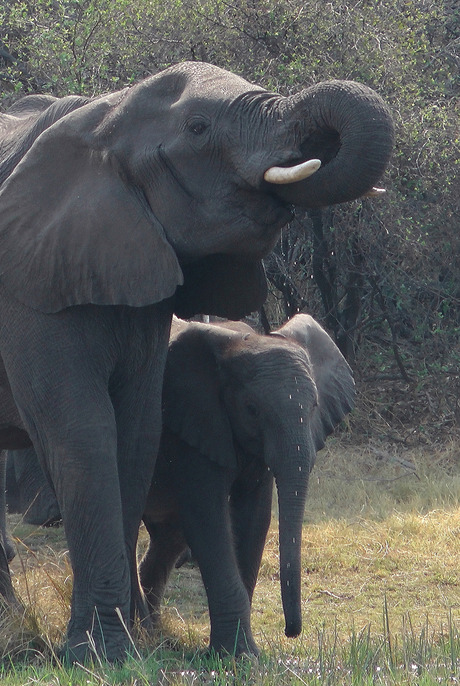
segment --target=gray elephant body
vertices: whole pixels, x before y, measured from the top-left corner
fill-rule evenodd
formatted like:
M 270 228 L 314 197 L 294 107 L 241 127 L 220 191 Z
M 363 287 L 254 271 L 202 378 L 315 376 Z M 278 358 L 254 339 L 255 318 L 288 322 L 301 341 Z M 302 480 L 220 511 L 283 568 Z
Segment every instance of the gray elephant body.
M 277 484 L 280 518 L 280 574 L 287 635 L 294 636 L 300 632 L 300 554 L 301 532 L 308 478 L 317 450 L 323 446 L 325 438 L 352 407 L 354 399 L 354 385 L 350 368 L 326 332 L 309 315 L 299 314 L 274 334 L 263 337 L 244 324 L 207 325 L 177 321 L 173 324 L 164 382 L 164 425 L 158 460 L 143 519 L 151 538 L 149 548 L 140 565 L 140 578 L 153 615 L 157 617 L 167 578 L 177 559 L 188 545 L 199 565 L 208 597 L 211 626 L 210 647 L 220 651 L 257 653 L 250 622 L 250 607 L 271 516 L 273 478 Z
M 308 315 L 300 314 L 270 336 L 260 336 L 244 323 L 227 322 L 212 326 L 173 320 L 164 384 L 163 430 L 158 459 L 143 518 L 150 537 L 150 546 L 140 565 L 140 576 L 153 618 L 157 619 L 166 582 L 177 559 L 189 545 L 199 564 L 208 597 L 211 626 L 210 647 L 219 651 L 258 653 L 251 629 L 250 608 L 271 515 L 273 482 L 276 477 L 280 506 L 280 551 L 285 563 L 281 574 L 287 633 L 294 636 L 300 629 L 300 570 L 299 566 L 300 534 L 308 478 L 317 450 L 321 448 L 326 437 L 353 405 L 354 385 L 350 368 L 326 332 Z M 58 506 L 36 459 L 28 450 L 9 453 L 17 475 L 23 476 L 18 485 L 26 506 L 36 504 L 36 523 L 44 523 Z M 289 504 L 290 481 L 298 502 Z
M 64 652 L 73 660 L 83 661 L 92 645 L 110 660 L 122 658 L 130 644 L 125 628 L 134 614 L 135 542 L 153 472 L 161 430 L 161 389 L 172 312 L 187 316 L 200 311 L 237 319 L 260 306 L 267 292 L 261 259 L 271 249 L 291 215 L 290 205 L 317 206 L 345 201 L 365 194 L 382 175 L 392 149 L 393 131 L 388 110 L 374 92 L 356 83 L 332 82 L 289 98 L 273 95 L 215 66 L 184 62 L 128 89 L 93 99 L 71 96 L 60 100 L 36 95 L 0 117 L 0 353 L 22 424 L 55 491 L 63 517 L 74 575 L 72 606 Z M 325 167 L 308 179 L 277 186 L 264 178 L 268 168 L 290 166 L 317 157 Z

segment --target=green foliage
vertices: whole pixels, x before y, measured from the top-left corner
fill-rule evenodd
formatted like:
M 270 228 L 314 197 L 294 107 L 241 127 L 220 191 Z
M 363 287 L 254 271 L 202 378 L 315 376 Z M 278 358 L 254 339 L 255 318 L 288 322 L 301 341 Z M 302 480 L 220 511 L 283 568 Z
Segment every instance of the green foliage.
M 359 80 L 377 89 L 391 106 L 397 130 L 396 147 L 383 184 L 389 191 L 384 199 L 359 201 L 323 212 L 323 243 L 320 261 L 310 218 L 299 217 L 290 235 L 286 236 L 269 271 L 276 271 L 274 282 L 280 285 L 280 275 L 290 282 L 293 301 L 287 309 L 278 288 L 274 288 L 268 312 L 272 323 L 304 305 L 331 330 L 352 363 L 366 374 L 380 360 L 382 377 L 395 376 L 418 387 L 433 378 L 450 390 L 449 427 L 458 422 L 460 263 L 454 256 L 460 254 L 460 214 L 458 186 L 460 157 L 459 118 L 460 15 L 458 2 L 423 0 L 369 0 L 331 3 L 321 0 L 47 0 L 9 0 L 0 5 L 0 106 L 7 107 L 16 97 L 27 92 L 49 92 L 59 96 L 72 92 L 91 95 L 124 87 L 179 60 L 205 60 L 238 73 L 264 87 L 287 94 L 320 81 L 334 78 Z M 329 281 L 330 297 L 318 290 L 318 275 Z

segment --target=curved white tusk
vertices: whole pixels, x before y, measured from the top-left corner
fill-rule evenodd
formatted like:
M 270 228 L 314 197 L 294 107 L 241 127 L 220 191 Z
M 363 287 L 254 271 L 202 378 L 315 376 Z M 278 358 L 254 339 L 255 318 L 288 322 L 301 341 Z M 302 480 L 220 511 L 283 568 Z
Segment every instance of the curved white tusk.
M 363 197 L 379 197 L 386 193 L 386 189 L 372 187 L 369 191 L 365 193 Z
M 297 182 L 306 179 L 319 169 L 321 165 L 321 161 L 318 159 L 312 159 L 291 167 L 271 167 L 265 171 L 264 178 L 267 182 L 275 184 L 285 184 Z

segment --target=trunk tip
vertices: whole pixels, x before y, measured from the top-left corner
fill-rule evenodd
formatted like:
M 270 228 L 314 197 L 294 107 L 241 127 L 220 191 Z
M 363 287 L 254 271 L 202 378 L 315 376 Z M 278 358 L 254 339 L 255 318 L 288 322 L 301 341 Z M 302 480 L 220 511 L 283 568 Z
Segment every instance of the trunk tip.
M 294 638 L 298 636 L 301 632 L 302 628 L 302 622 L 300 617 L 295 620 L 289 621 L 291 622 L 286 622 L 285 629 L 285 635 L 290 638 Z

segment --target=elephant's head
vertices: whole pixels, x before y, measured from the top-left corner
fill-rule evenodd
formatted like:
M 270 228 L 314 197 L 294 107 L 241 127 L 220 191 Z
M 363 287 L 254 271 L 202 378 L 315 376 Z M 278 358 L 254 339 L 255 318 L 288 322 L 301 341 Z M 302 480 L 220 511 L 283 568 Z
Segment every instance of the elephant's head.
M 19 117 L 21 134 L 7 159 L 0 162 L 0 179 L 8 176 L 0 191 L 0 279 L 19 300 L 42 311 L 55 312 L 71 305 L 86 303 L 148 305 L 176 294 L 176 308 L 183 316 L 198 312 L 210 312 L 236 318 L 260 305 L 267 293 L 261 258 L 270 251 L 291 215 L 291 206 L 315 207 L 349 200 L 368 192 L 383 173 L 392 148 L 393 130 L 388 110 L 373 90 L 352 82 L 327 82 L 288 98 L 272 94 L 224 70 L 205 63 L 181 63 L 128 89 L 95 99 L 69 98 L 53 102 L 30 123 L 30 130 L 24 134 L 24 118 Z M 14 126 L 14 112 L 7 121 L 10 134 Z
M 301 629 L 300 588 L 300 558 L 302 526 L 309 474 L 315 461 L 316 451 L 324 445 L 325 438 L 351 409 L 354 402 L 354 383 L 350 368 L 331 338 L 308 314 L 298 314 L 273 335 L 260 336 L 244 324 L 216 326 L 176 321 L 173 326 L 164 385 L 164 421 L 170 430 L 221 466 L 236 471 L 243 462 L 255 458 L 263 461 L 274 474 L 279 500 L 280 566 L 281 587 L 287 636 L 297 636 Z

